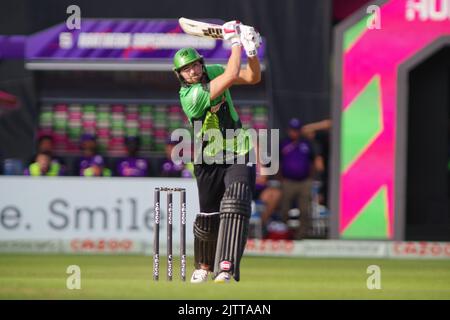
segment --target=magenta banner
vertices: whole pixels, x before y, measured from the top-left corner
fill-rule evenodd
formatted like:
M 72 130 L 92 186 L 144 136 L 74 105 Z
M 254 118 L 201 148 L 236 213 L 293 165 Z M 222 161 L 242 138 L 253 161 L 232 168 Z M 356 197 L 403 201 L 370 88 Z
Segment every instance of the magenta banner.
M 228 42 L 185 34 L 180 27 L 177 20 L 146 20 L 124 19 L 116 20 L 94 19 L 82 19 L 80 30 L 70 30 L 62 23 L 33 35 L 27 39 L 25 55 L 27 60 L 124 60 L 136 61 L 154 59 L 171 59 L 177 50 L 183 47 L 194 47 L 208 60 L 227 60 L 230 54 L 230 48 Z M 264 40 L 258 54 L 260 58 L 264 57 L 265 45 Z M 218 20 L 213 23 L 223 23 Z
M 335 127 L 339 127 L 340 153 L 339 165 L 334 165 L 333 170 L 338 170 L 338 187 L 334 193 L 338 194 L 334 209 L 338 215 L 337 235 L 342 239 L 403 239 L 406 185 L 405 184 L 406 152 L 405 139 L 407 133 L 406 128 L 408 73 L 413 66 L 450 43 L 450 25 L 448 1 L 385 0 L 377 2 L 380 6 L 373 6 L 379 13 L 369 14 L 365 12 L 351 17 L 338 27 L 339 35 L 335 50 L 340 51 L 335 62 L 336 67 L 336 82 L 335 87 L 340 96 L 336 99 L 335 106 L 339 111 Z M 378 20 L 379 26 L 372 23 Z

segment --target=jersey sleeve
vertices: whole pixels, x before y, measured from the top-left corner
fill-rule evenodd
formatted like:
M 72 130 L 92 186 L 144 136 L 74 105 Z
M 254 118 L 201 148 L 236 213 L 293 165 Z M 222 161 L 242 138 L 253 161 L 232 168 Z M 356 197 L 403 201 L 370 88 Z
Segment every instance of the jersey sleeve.
M 218 76 L 224 73 L 225 69 L 224 66 L 223 66 L 219 64 L 215 64 L 213 65 L 209 65 L 206 67 L 207 71 L 208 74 L 211 79 L 213 79 Z
M 206 109 L 210 108 L 210 97 L 209 84 L 204 85 L 200 84 L 195 84 L 188 89 L 183 96 L 180 97 L 182 107 L 184 111 L 189 119 L 201 117 Z

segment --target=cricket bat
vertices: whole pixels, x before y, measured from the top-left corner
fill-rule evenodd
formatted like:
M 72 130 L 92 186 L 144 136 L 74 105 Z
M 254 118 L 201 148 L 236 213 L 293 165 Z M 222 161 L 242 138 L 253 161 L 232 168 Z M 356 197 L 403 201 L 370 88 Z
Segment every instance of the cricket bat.
M 223 30 L 221 25 L 199 21 L 193 20 L 182 17 L 178 19 L 181 27 L 185 33 L 197 36 L 203 37 L 207 37 L 215 39 L 223 39 Z M 257 49 L 261 45 L 262 41 L 259 33 L 255 32 L 254 28 L 250 26 L 239 24 L 239 32 L 251 30 L 254 34 L 255 39 Z
M 185 33 L 197 36 L 203 37 L 207 37 L 217 39 L 223 39 L 223 33 L 221 25 L 203 22 L 189 19 L 182 17 L 179 20 L 179 24 Z

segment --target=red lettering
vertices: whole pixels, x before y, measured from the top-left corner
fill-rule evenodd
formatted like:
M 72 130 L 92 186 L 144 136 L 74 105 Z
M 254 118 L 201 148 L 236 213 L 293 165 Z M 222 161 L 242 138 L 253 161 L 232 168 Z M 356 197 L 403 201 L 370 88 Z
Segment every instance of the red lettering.
M 70 242 L 71 249 L 74 251 L 98 251 L 102 252 L 107 251 L 118 251 L 116 250 L 129 251 L 133 245 L 133 241 L 128 239 L 123 240 L 109 239 L 100 239 L 96 240 L 86 239 L 83 240 L 75 239 Z
M 112 239 L 109 243 L 109 247 L 112 251 L 116 251 L 118 249 L 119 245 L 117 241 L 113 240 Z
M 427 242 L 421 241 L 423 242 L 414 242 L 394 243 L 394 253 L 401 255 L 409 255 L 432 256 L 440 256 L 445 255 L 450 256 L 450 244 L 443 244 L 439 243 Z
M 264 239 L 260 241 L 260 246 L 259 250 L 261 251 L 265 251 L 266 247 L 266 242 L 268 241 Z
M 74 251 L 78 251 L 79 249 L 79 242 L 76 238 L 75 240 L 72 240 L 71 243 L 71 247 Z
M 419 245 L 419 254 L 422 255 L 422 256 L 427 254 L 428 244 L 427 242 L 420 242 Z
M 295 242 L 292 240 L 285 240 L 285 246 L 286 252 L 292 252 L 294 250 Z
M 442 250 L 441 246 L 440 245 L 436 243 L 436 244 L 431 245 L 431 254 L 434 256 L 440 255 Z
M 402 243 L 400 242 L 395 242 L 394 245 L 394 252 L 397 254 L 401 255 L 403 253 L 402 250 Z
M 124 243 L 123 248 L 128 251 L 129 250 L 132 248 L 133 242 L 130 240 L 124 240 Z
M 450 256 L 450 244 L 447 244 L 444 249 L 446 255 L 449 256 Z
M 82 243 L 82 249 L 92 249 L 94 248 L 94 244 L 93 241 L 89 240 L 84 240 Z
M 409 243 L 406 243 L 405 253 L 408 254 L 417 254 L 417 252 L 416 248 L 415 243 L 411 242 L 407 242 Z
M 271 243 L 271 250 L 276 252 L 280 250 L 280 241 L 276 240 L 272 240 Z
M 254 250 L 256 246 L 255 244 L 255 240 L 253 239 L 249 239 L 246 244 L 246 249 L 249 250 Z

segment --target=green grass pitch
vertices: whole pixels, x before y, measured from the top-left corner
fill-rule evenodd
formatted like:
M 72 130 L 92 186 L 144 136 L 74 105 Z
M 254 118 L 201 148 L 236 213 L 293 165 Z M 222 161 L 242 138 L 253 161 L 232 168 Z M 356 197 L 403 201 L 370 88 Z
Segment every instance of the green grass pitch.
M 174 269 L 174 281 L 166 282 L 164 256 L 160 269 L 160 282 L 152 281 L 152 256 L 104 255 L 34 255 L 2 254 L 0 259 L 0 299 L 162 299 L 166 300 L 177 299 L 183 300 L 192 299 L 236 300 L 243 299 L 255 300 L 300 299 L 450 299 L 450 261 L 424 260 L 346 259 L 302 258 L 253 257 L 244 256 L 241 266 L 241 281 L 228 284 L 216 284 L 211 281 L 205 284 L 195 285 L 179 281 L 179 259 L 175 256 Z M 78 265 L 81 269 L 81 290 L 70 290 L 66 288 L 66 281 L 69 276 L 66 272 L 68 265 Z M 366 273 L 368 265 L 378 265 L 381 270 L 381 290 L 368 290 L 366 281 L 370 275 Z M 192 259 L 188 259 L 188 281 L 192 271 Z

